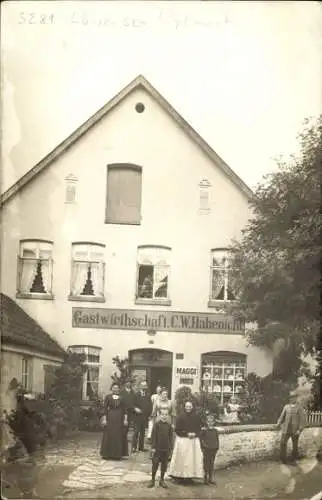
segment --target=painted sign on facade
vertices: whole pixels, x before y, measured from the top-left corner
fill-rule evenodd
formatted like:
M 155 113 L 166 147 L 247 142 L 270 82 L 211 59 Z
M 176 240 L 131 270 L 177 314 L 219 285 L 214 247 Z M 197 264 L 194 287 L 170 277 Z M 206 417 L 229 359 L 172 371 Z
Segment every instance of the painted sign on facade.
M 112 329 L 123 330 L 142 330 L 153 329 L 159 331 L 166 331 L 208 333 L 228 333 L 241 334 L 245 332 L 245 325 L 243 321 L 236 320 L 231 316 L 219 314 L 166 311 L 140 310 L 89 308 L 77 307 L 72 309 L 72 326 L 76 328 Z
M 176 376 L 192 378 L 197 378 L 199 373 L 199 371 L 197 367 L 177 367 L 175 372 L 176 374 Z
M 193 385 L 194 383 L 194 379 L 192 378 L 180 378 L 179 383 L 181 385 Z

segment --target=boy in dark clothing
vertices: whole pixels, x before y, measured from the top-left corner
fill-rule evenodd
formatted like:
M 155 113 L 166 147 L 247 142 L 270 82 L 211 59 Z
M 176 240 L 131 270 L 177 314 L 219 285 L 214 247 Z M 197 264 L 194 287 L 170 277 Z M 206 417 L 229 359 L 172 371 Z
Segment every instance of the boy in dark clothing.
M 206 424 L 201 430 L 200 439 L 203 456 L 204 478 L 205 484 L 217 484 L 213 477 L 214 471 L 214 463 L 217 452 L 219 448 L 219 440 L 218 433 L 215 427 L 215 420 L 213 414 L 208 414 L 206 417 Z
M 173 432 L 172 427 L 168 420 L 169 416 L 167 410 L 163 409 L 160 412 L 160 419 L 154 424 L 151 437 L 152 470 L 152 479 L 148 486 L 150 488 L 154 487 L 156 473 L 160 463 L 161 465 L 161 475 L 159 485 L 164 488 L 168 487 L 164 480 L 164 476 L 167 469 L 168 462 L 171 451 L 173 439 Z

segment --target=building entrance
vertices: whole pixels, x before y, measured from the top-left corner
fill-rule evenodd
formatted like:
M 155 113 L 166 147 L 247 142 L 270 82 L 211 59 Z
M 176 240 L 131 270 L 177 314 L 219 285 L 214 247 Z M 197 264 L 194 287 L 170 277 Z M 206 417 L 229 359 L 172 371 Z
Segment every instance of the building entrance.
M 129 351 L 129 360 L 132 374 L 135 378 L 135 385 L 139 385 L 140 381 L 146 380 L 151 394 L 155 393 L 157 385 L 161 385 L 167 388 L 169 392 L 169 398 L 171 397 L 172 375 L 173 354 L 169 351 L 157 349 L 138 349 L 136 350 Z

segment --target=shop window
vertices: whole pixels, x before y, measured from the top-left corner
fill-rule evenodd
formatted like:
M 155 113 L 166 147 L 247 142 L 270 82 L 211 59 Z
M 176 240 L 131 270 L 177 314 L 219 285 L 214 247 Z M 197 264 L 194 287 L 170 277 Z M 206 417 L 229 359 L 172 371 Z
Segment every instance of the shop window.
M 210 182 L 206 179 L 203 179 L 199 184 L 199 213 L 202 214 L 206 214 L 210 213 L 210 190 L 211 186 Z
M 215 249 L 211 251 L 211 263 L 210 272 L 211 284 L 209 306 L 213 303 L 220 302 L 234 301 L 237 299 L 237 295 L 234 289 L 234 282 L 236 274 L 236 270 L 231 267 L 231 257 L 227 249 Z
M 22 240 L 20 243 L 20 250 L 18 260 L 18 283 L 17 296 L 28 298 L 52 298 L 52 281 L 53 263 L 52 256 L 53 246 L 52 242 L 40 240 Z
M 232 396 L 236 396 L 243 391 L 244 383 L 246 377 L 247 363 L 247 359 L 246 355 L 240 353 L 222 352 L 215 352 L 211 353 L 202 354 L 202 367 L 201 384 L 202 388 L 210 393 L 216 394 L 221 404 L 225 404 Z
M 21 384 L 23 388 L 24 389 L 28 391 L 32 391 L 32 358 L 30 357 L 23 357 L 21 361 Z
M 136 303 L 157 303 L 169 305 L 170 301 L 169 294 L 169 282 L 170 262 L 171 248 L 163 247 L 144 246 L 138 248 L 137 273 Z
M 82 385 L 82 399 L 85 401 L 92 401 L 97 400 L 99 391 L 100 363 L 100 356 L 101 348 L 96 346 L 76 345 L 72 345 L 67 349 L 71 352 L 84 355 L 84 369 Z
M 105 250 L 105 246 L 100 244 L 90 243 L 72 243 L 72 258 L 71 281 L 71 289 L 69 299 L 72 300 L 81 300 L 104 301 Z
M 130 224 L 137 225 L 141 223 L 141 202 L 142 180 L 142 168 L 138 166 L 130 164 L 116 164 L 114 165 L 109 165 L 107 171 L 107 189 L 106 212 L 106 223 L 123 224 Z

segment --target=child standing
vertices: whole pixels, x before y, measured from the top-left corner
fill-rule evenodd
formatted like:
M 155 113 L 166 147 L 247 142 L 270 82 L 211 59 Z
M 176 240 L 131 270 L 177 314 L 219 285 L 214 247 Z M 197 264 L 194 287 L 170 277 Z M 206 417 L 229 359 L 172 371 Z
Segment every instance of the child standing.
M 213 414 L 208 414 L 206 417 L 206 424 L 201 430 L 200 439 L 203 456 L 204 478 L 205 484 L 217 484 L 213 477 L 214 473 L 214 463 L 217 452 L 219 448 L 219 439 L 217 430 L 215 427 L 215 420 Z
M 159 420 L 155 424 L 152 431 L 151 442 L 152 466 L 152 479 L 148 486 L 149 488 L 153 488 L 155 484 L 155 477 L 160 463 L 161 465 L 161 475 L 159 485 L 164 488 L 168 487 L 164 480 L 164 476 L 167 469 L 169 457 L 171 453 L 172 442 L 173 440 L 172 433 L 173 435 L 172 427 L 169 421 L 169 415 L 167 409 L 162 409 L 159 415 Z

